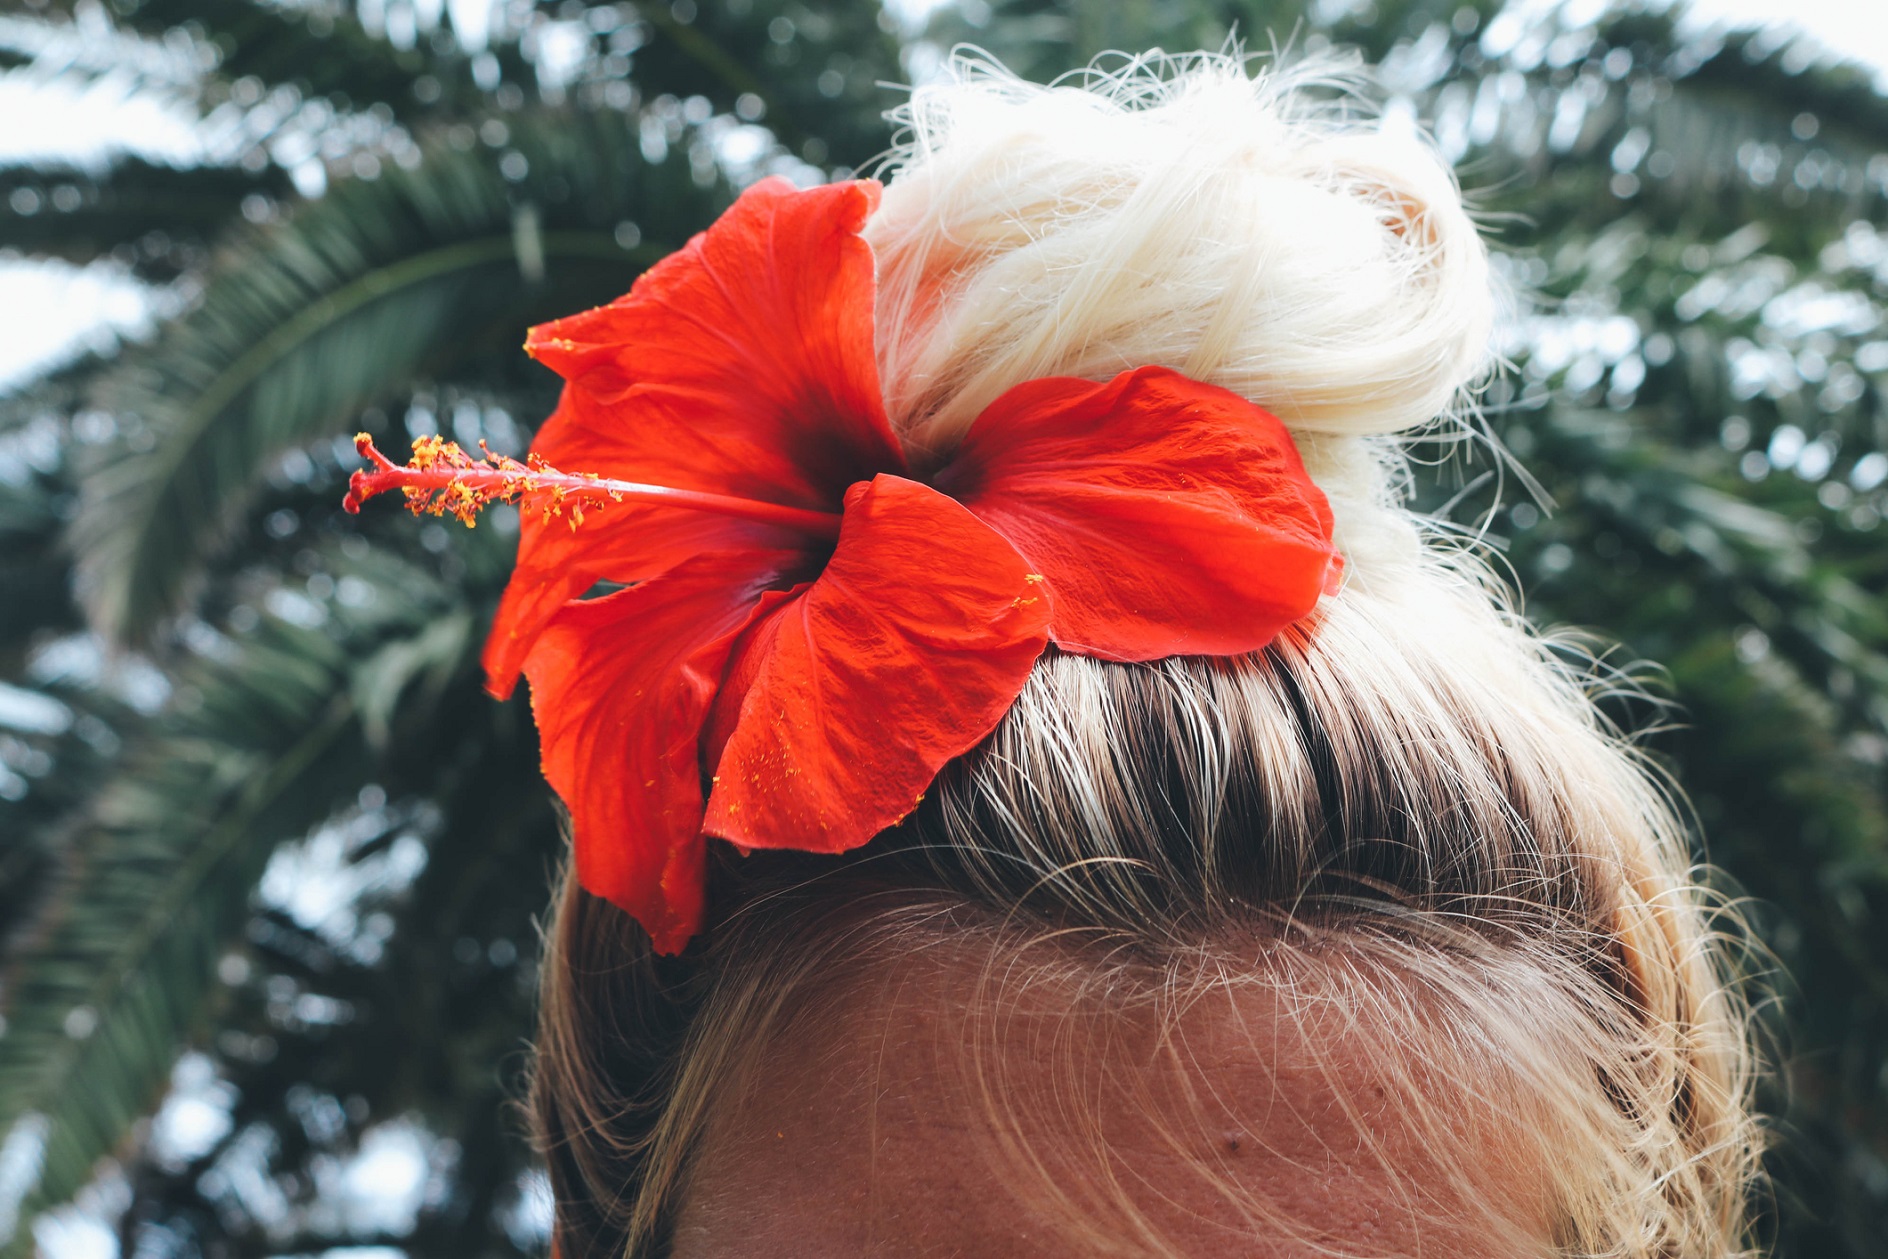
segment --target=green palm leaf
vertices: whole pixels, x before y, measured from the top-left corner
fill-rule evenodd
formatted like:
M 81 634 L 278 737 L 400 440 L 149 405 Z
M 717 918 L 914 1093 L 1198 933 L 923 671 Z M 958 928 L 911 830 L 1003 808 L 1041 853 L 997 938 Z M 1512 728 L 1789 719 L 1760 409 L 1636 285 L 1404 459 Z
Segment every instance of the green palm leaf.
M 384 557 L 346 565 L 351 577 L 373 583 L 372 611 L 338 616 L 334 624 L 313 628 L 270 619 L 250 638 L 232 641 L 175 676 L 198 700 L 185 711 L 177 705 L 144 732 L 93 807 L 29 939 L 14 950 L 7 984 L 9 1031 L 0 1041 L 0 1132 L 32 1113 L 47 1123 L 44 1160 L 32 1203 L 67 1200 L 161 1091 L 177 1047 L 199 1032 L 216 986 L 216 960 L 247 919 L 251 893 L 277 841 L 302 834 L 354 795 L 371 762 L 360 700 L 391 704 L 405 694 L 422 708 L 446 678 L 474 668 L 469 615 L 438 582 Z
M 229 97 L 231 85 L 244 78 L 258 80 L 265 90 L 291 84 L 299 98 L 330 98 L 362 108 L 379 103 L 404 122 L 483 111 L 490 95 L 475 83 L 471 70 L 471 56 L 448 36 L 432 42 L 428 49 L 402 48 L 363 27 L 355 4 L 304 6 L 267 4 L 249 0 L 143 0 L 113 5 L 115 31 L 157 43 L 204 47 L 215 69 L 203 76 L 202 96 L 211 105 Z M 513 41 L 491 49 L 504 77 L 514 82 L 529 79 L 532 70 Z M 39 8 L 40 19 L 72 21 L 80 6 L 69 0 L 50 0 Z M 74 65 L 74 71 L 123 69 L 103 63 Z M 431 77 L 430 89 L 416 95 L 415 84 L 423 76 Z
M 116 635 L 139 636 L 180 605 L 189 582 L 244 508 L 266 463 L 293 445 L 347 430 L 362 407 L 391 400 L 423 375 L 479 374 L 495 359 L 517 364 L 523 329 L 536 318 L 604 300 L 626 289 L 638 270 L 704 219 L 715 193 L 697 186 L 681 162 L 645 163 L 630 140 L 624 118 L 545 114 L 515 118 L 506 157 L 436 145 L 421 168 L 343 184 L 276 229 L 246 234 L 215 265 L 201 305 L 169 326 L 150 350 L 128 356 L 100 380 L 94 397 L 133 428 L 83 477 L 83 499 L 72 532 L 82 596 L 96 624 Z M 646 236 L 636 249 L 618 244 L 617 228 L 630 221 Z M 529 167 L 515 184 L 499 172 L 501 162 Z
M 901 80 L 897 41 L 888 32 L 882 5 L 858 0 L 812 7 L 794 0 L 757 0 L 744 4 L 693 4 L 648 6 L 639 11 L 649 39 L 636 53 L 636 78 L 646 96 L 705 97 L 718 112 L 762 119 L 789 148 L 816 165 L 835 162 L 858 168 L 880 154 L 891 138 L 880 114 L 892 104 L 882 85 Z
M 179 167 L 126 156 L 101 172 L 83 167 L 36 166 L 0 169 L 0 238 L 23 253 L 83 264 L 120 252 L 141 270 L 167 278 L 178 270 L 170 258 L 177 245 L 206 245 L 238 218 L 245 198 L 255 195 L 278 200 L 291 191 L 286 176 L 274 167 L 258 174 L 236 167 Z

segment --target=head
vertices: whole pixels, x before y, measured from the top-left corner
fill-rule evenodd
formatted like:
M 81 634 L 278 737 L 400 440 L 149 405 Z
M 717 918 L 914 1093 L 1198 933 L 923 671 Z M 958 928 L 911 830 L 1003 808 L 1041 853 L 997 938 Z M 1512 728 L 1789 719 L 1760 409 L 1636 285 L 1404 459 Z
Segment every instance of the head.
M 878 339 L 889 412 L 917 463 L 944 458 L 983 406 L 1020 381 L 1163 364 L 1247 396 L 1285 420 L 1336 515 L 1346 586 L 1258 654 L 1123 664 L 1050 652 L 994 735 L 944 771 L 914 816 L 844 856 L 717 851 L 707 930 L 682 957 L 660 959 L 628 916 L 566 883 L 550 930 L 533 1107 L 555 1187 L 563 1259 L 634 1255 L 1516 1255 L 1721 1256 L 1743 1250 L 1756 1153 L 1745 1020 L 1670 792 L 1595 709 L 1580 661 L 1528 628 L 1472 554 L 1440 545 L 1400 501 L 1399 432 L 1458 419 L 1486 369 L 1495 298 L 1483 245 L 1446 168 L 1415 134 L 1357 117 L 1312 70 L 1253 77 L 1234 58 L 1137 63 L 1085 87 L 1030 88 L 969 62 L 913 96 L 882 206 L 867 230 L 879 265 Z

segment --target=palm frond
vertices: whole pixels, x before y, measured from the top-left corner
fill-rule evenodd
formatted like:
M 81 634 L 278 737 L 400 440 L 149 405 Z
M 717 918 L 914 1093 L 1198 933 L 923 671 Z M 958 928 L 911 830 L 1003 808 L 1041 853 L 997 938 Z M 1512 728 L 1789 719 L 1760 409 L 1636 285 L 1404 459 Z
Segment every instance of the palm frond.
M 252 0 L 146 0 L 142 3 L 113 6 L 112 27 L 118 33 L 161 44 L 167 41 L 206 49 L 213 69 L 204 75 L 206 101 L 213 105 L 228 97 L 234 82 L 253 77 L 267 90 L 290 85 L 301 98 L 327 98 L 362 108 L 379 103 L 403 123 L 482 112 L 490 95 L 476 83 L 471 70 L 472 55 L 446 37 L 424 50 L 400 47 L 364 26 L 353 4 L 300 6 L 257 3 Z M 504 77 L 514 82 L 528 80 L 533 72 L 514 41 L 490 49 Z M 42 23 L 72 23 L 83 6 L 70 0 L 48 0 L 34 16 Z M 68 61 L 71 72 L 104 74 L 114 67 L 79 59 Z M 422 75 L 431 79 L 425 91 L 414 92 Z
M 436 145 L 420 168 L 342 184 L 287 222 L 234 243 L 212 269 L 203 303 L 168 326 L 157 342 L 104 374 L 94 396 L 129 429 L 124 439 L 86 470 L 73 536 L 83 599 L 96 624 L 115 636 L 136 636 L 178 607 L 191 578 L 243 506 L 268 460 L 300 442 L 345 430 L 362 407 L 389 400 L 421 375 L 476 371 L 494 359 L 522 365 L 521 331 L 536 318 L 601 301 L 625 290 L 642 265 L 686 237 L 721 192 L 698 185 L 683 162 L 645 163 L 620 116 L 521 115 L 508 124 L 510 181 L 495 154 Z
M 175 255 L 179 246 L 207 246 L 231 221 L 239 221 L 244 199 L 253 196 L 279 200 L 291 191 L 286 175 L 272 166 L 257 174 L 236 166 L 177 167 L 136 157 L 122 157 L 101 172 L 83 167 L 44 166 L 0 168 L 0 232 L 13 250 L 82 265 L 113 254 L 153 278 L 170 278 L 180 269 Z
M 70 884 L 61 900 L 64 918 L 48 924 L 45 940 L 21 952 L 9 992 L 10 1035 L 0 1046 L 0 1123 L 36 1112 L 51 1122 L 38 1192 L 44 1200 L 63 1201 L 90 1177 L 92 1165 L 153 1102 L 178 1042 L 188 1034 L 212 985 L 217 952 L 237 926 L 270 847 L 257 831 L 298 805 L 306 809 L 352 777 L 336 771 L 349 711 L 304 658 L 285 671 L 282 652 L 262 654 L 242 702 L 294 723 L 248 750 L 219 743 L 173 739 L 145 753 L 140 774 L 117 784 L 100 806 L 100 831 L 82 843 L 89 851 L 65 876 L 85 883 L 82 902 Z M 266 706 L 254 684 L 267 678 Z
M 636 54 L 636 79 L 644 96 L 705 97 L 718 112 L 761 120 L 790 148 L 815 165 L 862 166 L 885 148 L 891 136 L 880 114 L 890 105 L 881 85 L 902 80 L 897 41 L 885 28 L 883 6 L 871 0 L 852 0 L 813 8 L 793 0 L 757 0 L 747 5 L 644 6 L 640 12 L 649 40 Z
M 438 625 L 466 622 L 438 582 L 384 556 L 350 564 L 350 575 L 375 587 L 364 612 L 337 611 L 332 624 L 309 627 L 269 617 L 249 638 L 229 640 L 176 675 L 190 702 L 174 705 L 136 740 L 119 771 L 94 803 L 28 939 L 14 943 L 5 988 L 9 1034 L 0 1040 L 0 1131 L 29 1113 L 44 1117 L 48 1135 L 34 1203 L 62 1202 L 89 1178 L 94 1162 L 112 1149 L 161 1090 L 177 1047 L 199 1031 L 216 987 L 216 962 L 246 921 L 252 892 L 277 841 L 301 835 L 355 795 L 371 761 L 357 699 L 388 687 L 395 701 L 419 679 L 471 671 L 474 655 L 469 634 L 441 635 Z

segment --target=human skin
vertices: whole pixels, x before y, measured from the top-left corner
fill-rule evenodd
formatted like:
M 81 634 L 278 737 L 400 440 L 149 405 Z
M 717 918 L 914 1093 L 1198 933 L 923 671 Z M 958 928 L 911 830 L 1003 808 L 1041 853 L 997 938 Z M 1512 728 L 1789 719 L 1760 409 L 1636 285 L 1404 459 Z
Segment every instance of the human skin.
M 1437 1043 L 1325 993 L 1267 983 L 1195 986 L 1180 1000 L 1149 1000 L 1150 987 L 1057 966 L 1049 973 L 971 949 L 944 947 L 873 969 L 822 994 L 763 1046 L 742 1090 L 717 1101 L 679 1207 L 672 1259 L 929 1259 L 1107 1255 L 1279 1259 L 1343 1256 L 1509 1259 L 1552 1252 L 1549 1178 L 1488 1071 L 1416 1060 L 1403 1049 Z

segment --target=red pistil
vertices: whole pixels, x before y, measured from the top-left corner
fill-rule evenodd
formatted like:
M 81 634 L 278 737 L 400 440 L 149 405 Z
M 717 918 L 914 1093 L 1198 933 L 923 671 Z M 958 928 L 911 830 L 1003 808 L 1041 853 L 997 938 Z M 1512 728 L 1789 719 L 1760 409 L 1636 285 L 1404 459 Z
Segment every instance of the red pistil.
M 385 491 L 402 490 L 412 514 L 452 515 L 470 527 L 481 509 L 495 502 L 520 503 L 527 495 L 542 496 L 531 505 L 542 510 L 545 521 L 565 516 L 574 530 L 582 521 L 586 505 L 631 501 L 734 516 L 789 528 L 816 538 L 837 539 L 841 515 L 727 495 L 561 472 L 533 454 L 525 464 L 480 446 L 482 458 L 476 460 L 455 443 L 432 435 L 416 439 L 408 465 L 396 465 L 378 450 L 367 433 L 356 435 L 355 447 L 374 467 L 353 473 L 343 507 L 356 514 L 365 501 Z

